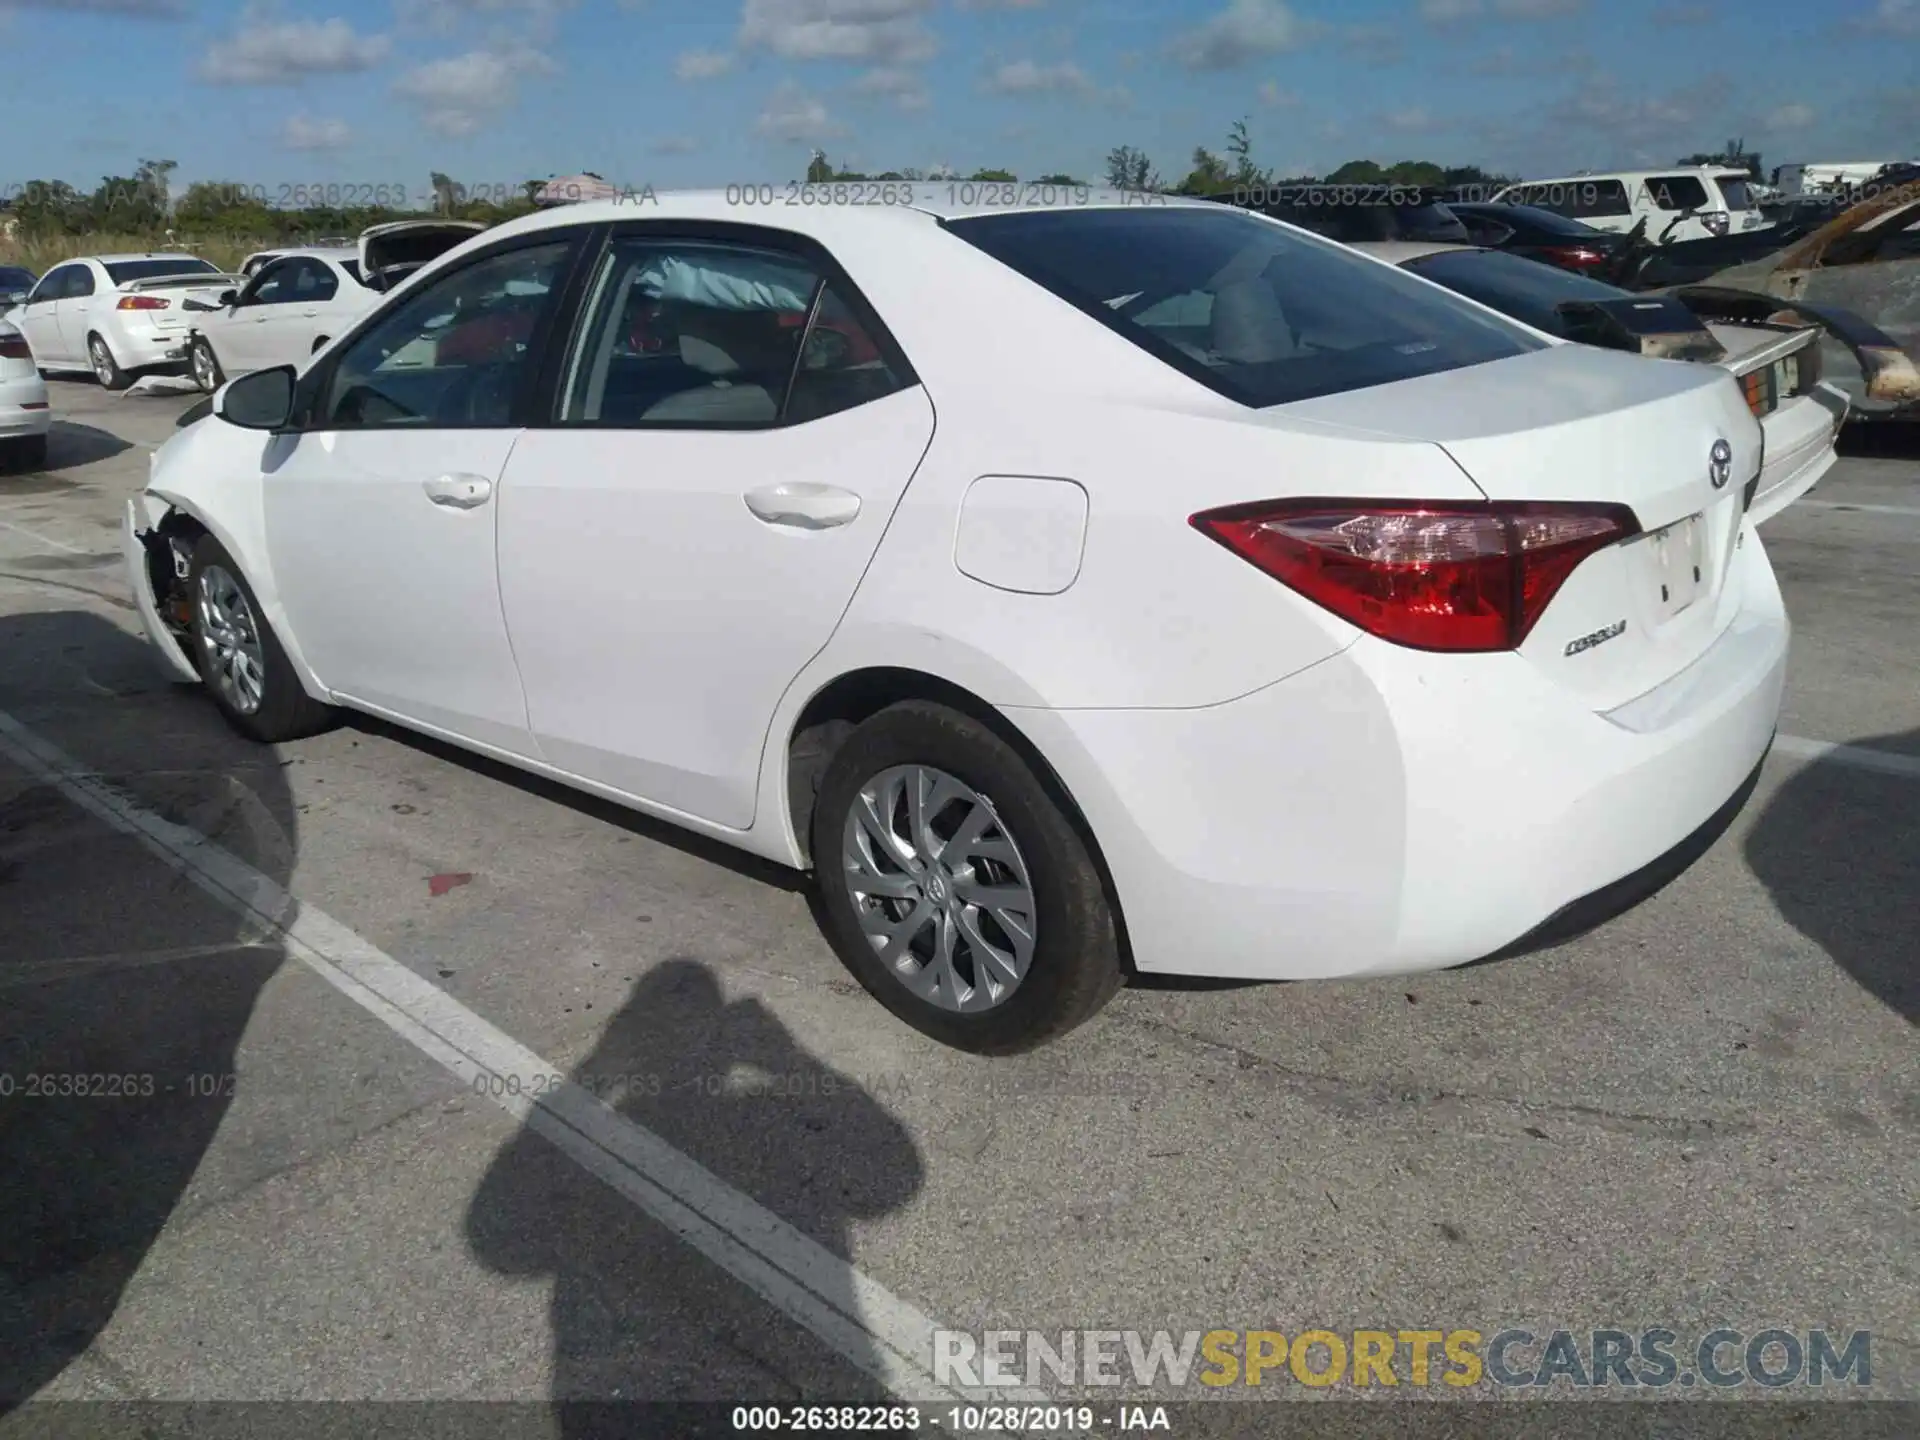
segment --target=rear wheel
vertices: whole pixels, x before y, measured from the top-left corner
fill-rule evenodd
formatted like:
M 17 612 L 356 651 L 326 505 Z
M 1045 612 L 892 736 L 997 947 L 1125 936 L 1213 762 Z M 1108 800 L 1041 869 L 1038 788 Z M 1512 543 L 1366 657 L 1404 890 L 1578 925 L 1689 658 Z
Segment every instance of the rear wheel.
M 229 724 L 248 737 L 268 744 L 292 739 L 328 728 L 334 718 L 333 709 L 307 695 L 240 570 L 219 542 L 209 535 L 201 537 L 194 550 L 189 572 L 194 660 L 203 680 Z
M 210 394 L 217 390 L 226 379 L 209 342 L 203 337 L 195 337 L 190 350 L 190 365 L 193 378 L 203 392 Z
M 894 1014 L 940 1042 L 979 1054 L 1010 1054 L 1029 1050 L 1087 1020 L 1113 996 L 1122 979 L 1116 928 L 1096 865 L 1066 814 L 1012 746 L 983 724 L 944 705 L 915 701 L 891 706 L 856 728 L 826 766 L 814 808 L 811 845 L 831 940 L 864 986 Z
M 115 359 L 110 348 L 102 337 L 96 333 L 88 337 L 88 355 L 93 374 L 104 389 L 112 391 L 125 390 L 131 383 L 131 378 Z

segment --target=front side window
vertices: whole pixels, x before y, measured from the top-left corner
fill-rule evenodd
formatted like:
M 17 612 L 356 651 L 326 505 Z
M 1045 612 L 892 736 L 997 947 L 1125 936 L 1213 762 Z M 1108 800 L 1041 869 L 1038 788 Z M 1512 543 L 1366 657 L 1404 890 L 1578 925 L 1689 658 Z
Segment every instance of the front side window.
M 560 422 L 621 427 L 657 426 L 756 427 L 820 418 L 901 388 L 872 334 L 824 280 L 817 267 L 787 252 L 714 242 L 624 237 L 613 242 L 596 278 L 561 401 Z
M 79 267 L 57 267 L 44 276 L 29 296 L 28 304 L 44 303 L 64 298 L 67 284 L 73 277 L 72 272 Z
M 242 300 L 243 305 L 253 306 L 288 303 L 294 298 L 291 283 L 296 262 L 291 260 L 276 260 L 262 267 L 255 276 Z
M 442 276 L 398 301 L 344 348 L 326 381 L 310 428 L 391 426 L 414 428 L 503 426 L 511 422 L 514 399 L 525 376 L 536 324 L 548 306 L 575 242 L 571 239 L 499 252 Z
M 1058 210 L 976 216 L 946 222 L 950 230 L 1180 371 L 1245 405 L 1263 407 L 1365 388 L 1507 358 L 1543 347 L 1546 342 L 1337 244 L 1298 234 L 1234 208 L 1181 206 Z

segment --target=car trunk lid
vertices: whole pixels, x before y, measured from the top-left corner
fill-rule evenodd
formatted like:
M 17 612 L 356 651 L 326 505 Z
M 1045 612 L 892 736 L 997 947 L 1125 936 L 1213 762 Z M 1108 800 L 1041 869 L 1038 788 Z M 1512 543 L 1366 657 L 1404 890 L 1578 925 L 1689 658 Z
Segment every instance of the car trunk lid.
M 357 242 L 360 272 L 374 288 L 382 288 L 383 277 L 390 271 L 415 269 L 463 243 L 487 227 L 477 222 L 449 221 L 400 221 L 371 227 L 362 232 Z
M 1519 650 L 1601 711 L 1653 689 L 1700 657 L 1731 619 L 1740 598 L 1726 587 L 1743 519 L 1747 485 L 1760 472 L 1762 432 L 1737 382 L 1719 365 L 1648 359 L 1570 343 L 1519 357 L 1284 407 L 1290 415 L 1439 445 L 1490 500 L 1628 506 L 1639 521 L 1642 533 L 1591 555 L 1571 574 Z

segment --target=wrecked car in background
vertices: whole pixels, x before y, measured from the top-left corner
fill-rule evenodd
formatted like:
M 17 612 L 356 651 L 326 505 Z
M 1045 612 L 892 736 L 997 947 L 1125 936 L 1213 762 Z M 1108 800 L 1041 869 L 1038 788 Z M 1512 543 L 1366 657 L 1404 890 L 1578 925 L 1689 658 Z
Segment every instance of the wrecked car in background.
M 1795 318 L 1826 327 L 1824 376 L 1847 392 L 1858 418 L 1920 419 L 1920 369 L 1913 358 L 1920 347 L 1920 183 L 1909 183 L 1864 201 L 1778 252 L 1715 273 L 1702 285 L 1683 285 L 1669 291 L 1697 312 L 1735 323 Z

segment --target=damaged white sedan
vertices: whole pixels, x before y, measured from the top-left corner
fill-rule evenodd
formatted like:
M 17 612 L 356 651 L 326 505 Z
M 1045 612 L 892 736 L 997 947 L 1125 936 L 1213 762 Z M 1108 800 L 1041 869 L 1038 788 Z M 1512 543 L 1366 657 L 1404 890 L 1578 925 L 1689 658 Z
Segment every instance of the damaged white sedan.
M 1779 717 L 1789 627 L 1769 559 L 1745 509 L 1761 465 L 1761 422 L 1723 372 L 1558 341 L 1338 244 L 1230 207 L 1051 189 L 1060 201 L 1010 205 L 1006 186 L 902 185 L 885 205 L 781 208 L 748 225 L 722 192 L 565 206 L 495 228 L 417 272 L 314 360 L 236 379 L 159 452 L 125 529 L 131 581 L 149 636 L 181 679 L 200 679 L 236 730 L 266 743 L 302 736 L 347 708 L 380 716 L 815 875 L 827 932 L 851 972 L 896 1016 L 946 1043 L 987 1054 L 1027 1049 L 1093 1016 L 1130 971 L 1262 979 L 1392 975 L 1563 938 L 1643 898 L 1692 863 L 1750 796 Z

